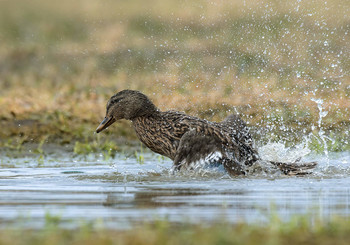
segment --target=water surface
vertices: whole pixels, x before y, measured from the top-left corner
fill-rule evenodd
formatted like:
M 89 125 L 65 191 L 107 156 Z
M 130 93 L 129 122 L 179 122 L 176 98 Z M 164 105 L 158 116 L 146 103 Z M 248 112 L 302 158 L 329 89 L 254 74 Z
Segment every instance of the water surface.
M 114 159 L 104 160 L 102 156 L 96 155 L 81 157 L 66 155 L 47 156 L 43 159 L 34 155 L 16 158 L 5 156 L 1 157 L 0 180 L 0 226 L 5 227 L 42 227 L 45 223 L 45 215 L 49 214 L 60 217 L 63 226 L 73 227 L 83 222 L 98 222 L 107 227 L 116 228 L 128 228 L 143 222 L 166 218 L 171 222 L 185 222 L 202 223 L 223 220 L 233 223 L 244 222 L 262 223 L 268 221 L 273 213 L 286 220 L 297 214 L 308 214 L 312 217 L 327 219 L 335 215 L 349 217 L 350 211 L 350 152 L 331 153 L 327 158 L 322 155 L 307 156 L 305 160 L 317 160 L 319 165 L 312 174 L 301 177 L 289 177 L 276 172 L 261 170 L 247 177 L 230 178 L 221 168 L 203 169 L 199 171 L 174 173 L 171 169 L 171 160 L 162 159 L 151 153 L 144 153 L 145 160 L 142 165 L 132 156 L 127 157 L 123 154 L 117 155 Z

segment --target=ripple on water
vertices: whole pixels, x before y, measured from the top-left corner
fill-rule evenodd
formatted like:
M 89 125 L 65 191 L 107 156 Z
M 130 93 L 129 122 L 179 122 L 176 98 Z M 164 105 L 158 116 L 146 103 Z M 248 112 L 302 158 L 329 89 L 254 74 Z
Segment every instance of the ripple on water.
M 305 161 L 317 161 L 319 164 L 311 175 L 300 177 L 289 177 L 273 171 L 267 166 L 261 166 L 252 174 L 246 177 L 231 178 L 221 167 L 206 168 L 195 171 L 182 171 L 174 173 L 171 168 L 171 161 L 159 161 L 156 155 L 145 154 L 145 164 L 140 164 L 133 158 L 116 157 L 110 161 L 101 160 L 94 162 L 91 157 L 86 161 L 74 158 L 44 159 L 49 162 L 39 166 L 35 164 L 36 158 L 3 159 L 0 171 L 0 218 L 2 226 L 15 225 L 38 227 L 44 225 L 46 213 L 60 216 L 64 225 L 68 227 L 74 224 L 78 224 L 77 220 L 93 220 L 102 219 L 107 227 L 125 228 L 143 221 L 148 221 L 159 218 L 166 218 L 171 221 L 203 222 L 224 219 L 229 222 L 261 222 L 268 221 L 271 213 L 277 213 L 283 219 L 289 219 L 292 215 L 307 213 L 325 218 L 335 215 L 350 216 L 350 152 L 329 154 L 329 159 L 317 155 L 305 157 Z

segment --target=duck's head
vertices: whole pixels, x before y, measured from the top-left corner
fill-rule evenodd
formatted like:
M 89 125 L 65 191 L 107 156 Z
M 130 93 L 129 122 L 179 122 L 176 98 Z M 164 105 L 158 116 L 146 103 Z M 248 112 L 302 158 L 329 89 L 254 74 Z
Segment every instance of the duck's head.
M 123 90 L 112 96 L 109 100 L 106 107 L 106 115 L 104 119 L 95 131 L 98 133 L 102 131 L 111 125 L 116 121 L 122 119 L 132 120 L 138 117 L 150 115 L 158 111 L 156 107 L 147 96 L 138 91 L 132 90 Z

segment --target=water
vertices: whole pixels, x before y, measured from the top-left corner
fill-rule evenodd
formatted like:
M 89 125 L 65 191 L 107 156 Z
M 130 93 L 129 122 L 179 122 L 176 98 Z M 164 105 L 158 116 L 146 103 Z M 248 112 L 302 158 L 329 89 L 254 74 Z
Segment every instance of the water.
M 320 163 L 312 175 L 301 177 L 290 177 L 261 170 L 247 177 L 230 178 L 221 168 L 206 169 L 201 171 L 172 173 L 170 160 L 161 160 L 157 155 L 146 152 L 144 164 L 139 164 L 134 157 L 126 157 L 122 154 L 107 162 L 97 155 L 81 158 L 67 154 L 44 157 L 44 164 L 40 163 L 37 156 L 11 158 L 2 156 L 0 172 L 0 226 L 5 227 L 43 227 L 47 214 L 60 217 L 61 225 L 65 227 L 75 227 L 82 223 L 91 222 L 100 224 L 106 227 L 122 229 L 130 228 L 143 222 L 164 219 L 175 222 L 208 223 L 223 220 L 233 223 L 242 222 L 258 223 L 267 222 L 273 214 L 278 214 L 280 218 L 287 221 L 294 215 L 305 214 L 318 218 L 327 219 L 334 215 L 349 217 L 350 211 L 350 152 L 336 153 L 329 153 L 327 158 L 323 155 L 307 156 L 305 160 L 315 160 Z

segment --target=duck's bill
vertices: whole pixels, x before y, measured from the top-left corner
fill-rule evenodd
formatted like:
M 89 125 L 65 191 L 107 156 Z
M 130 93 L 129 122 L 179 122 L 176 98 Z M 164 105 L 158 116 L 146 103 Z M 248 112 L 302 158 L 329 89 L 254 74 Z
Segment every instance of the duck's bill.
M 116 121 L 113 117 L 105 117 L 104 119 L 97 128 L 96 131 L 96 133 L 98 133 L 109 127 L 111 125 Z

